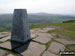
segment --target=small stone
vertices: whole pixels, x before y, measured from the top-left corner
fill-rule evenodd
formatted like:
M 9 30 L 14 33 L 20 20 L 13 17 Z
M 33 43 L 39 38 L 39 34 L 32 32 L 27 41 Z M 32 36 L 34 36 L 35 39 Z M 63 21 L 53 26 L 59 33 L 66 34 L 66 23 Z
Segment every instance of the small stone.
M 58 54 L 60 50 L 62 51 L 63 50 L 64 52 L 64 45 L 61 44 L 56 42 L 52 42 L 49 48 L 48 47 L 48 51 L 50 51 Z

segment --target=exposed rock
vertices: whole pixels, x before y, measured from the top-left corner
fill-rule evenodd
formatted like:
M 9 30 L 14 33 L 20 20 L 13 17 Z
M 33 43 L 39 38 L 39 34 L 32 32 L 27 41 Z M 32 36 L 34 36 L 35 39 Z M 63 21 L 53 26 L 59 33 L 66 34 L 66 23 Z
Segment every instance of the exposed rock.
M 56 42 L 52 42 L 49 48 L 48 47 L 48 51 L 50 51 L 58 54 L 60 50 L 64 51 L 64 47 L 65 49 L 64 45 L 61 44 Z
M 9 49 L 12 49 L 21 45 L 20 43 L 15 43 L 7 42 L 3 42 L 5 43 L 1 43 L 0 46 L 1 47 Z
M 5 50 L 1 50 L 0 48 L 0 56 L 4 56 L 6 52 Z
M 7 36 L 7 37 L 0 39 L 0 42 L 3 42 L 9 40 L 11 36 Z
M 20 53 L 24 56 L 40 56 L 41 53 L 45 50 L 45 46 L 37 43 L 31 42 L 29 45 L 28 49 L 22 53 Z M 21 47 L 14 50 L 18 52 L 23 50 L 24 50 L 24 49 L 26 45 L 24 45 Z
M 43 43 L 46 43 L 50 41 L 52 37 L 50 34 L 44 33 L 38 33 L 38 37 L 33 40 Z
M 55 40 L 60 42 L 66 45 L 69 44 L 75 44 L 75 41 L 70 41 L 63 39 L 55 39 Z
M 48 52 L 50 51 L 44 51 L 46 52 L 42 55 L 45 56 L 59 56 L 52 53 Z
M 36 38 L 38 36 L 35 34 L 31 34 L 31 38 Z

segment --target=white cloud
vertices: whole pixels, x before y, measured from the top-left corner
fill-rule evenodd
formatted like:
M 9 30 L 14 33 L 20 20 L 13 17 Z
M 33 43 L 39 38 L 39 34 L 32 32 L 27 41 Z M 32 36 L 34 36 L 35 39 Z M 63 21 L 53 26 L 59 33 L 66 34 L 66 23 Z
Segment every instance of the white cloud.
M 52 13 L 65 14 L 75 14 L 75 0 L 0 0 L 0 10 L 1 8 L 0 12 L 3 12 L 1 11 L 6 12 L 13 12 L 13 9 L 18 8 L 26 8 L 28 12 L 45 12 Z M 3 9 L 3 10 L 2 11 L 2 9 Z

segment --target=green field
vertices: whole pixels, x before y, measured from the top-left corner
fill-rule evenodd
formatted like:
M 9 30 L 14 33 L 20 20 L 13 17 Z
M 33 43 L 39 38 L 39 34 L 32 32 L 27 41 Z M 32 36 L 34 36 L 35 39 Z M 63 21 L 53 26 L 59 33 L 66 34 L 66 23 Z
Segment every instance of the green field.
M 55 30 L 49 31 L 47 32 L 51 33 L 55 33 L 59 35 L 59 34 L 64 35 L 63 39 L 64 38 L 68 40 L 74 40 L 75 42 L 75 23 L 56 23 L 54 24 L 43 24 L 33 25 L 29 28 L 33 29 L 38 28 L 42 28 L 46 26 L 46 25 L 50 26 L 54 26 L 59 27 L 61 28 L 56 28 Z
M 59 26 L 61 28 L 58 28 L 52 31 L 47 31 L 50 33 L 55 33 L 59 35 L 60 34 L 61 35 L 65 35 L 62 37 L 68 40 L 74 40 L 75 42 L 75 23 L 58 23 L 56 24 L 50 24 L 48 25 L 57 26 L 55 27 Z
M 73 22 L 69 23 L 70 22 L 66 23 L 61 23 L 49 24 L 42 24 L 34 25 L 29 28 L 33 29 L 38 28 L 42 28 L 47 26 L 51 26 L 60 27 L 55 29 L 56 30 L 48 31 L 48 33 L 53 34 L 53 33 L 58 35 L 55 36 L 58 38 L 62 38 L 68 40 L 75 41 L 75 22 L 71 23 Z M 65 51 L 75 51 L 75 44 L 71 44 L 64 46 L 66 47 Z M 71 55 L 61 55 L 64 56 L 73 56 Z M 60 35 L 63 35 L 63 37 L 58 36 Z

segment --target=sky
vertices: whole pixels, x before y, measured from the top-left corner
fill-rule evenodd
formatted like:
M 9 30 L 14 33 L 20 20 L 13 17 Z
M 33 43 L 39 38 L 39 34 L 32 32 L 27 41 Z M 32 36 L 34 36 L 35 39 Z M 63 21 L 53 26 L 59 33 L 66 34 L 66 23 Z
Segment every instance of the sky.
M 13 13 L 14 9 L 27 9 L 27 12 L 30 13 L 34 13 L 43 12 L 55 14 L 75 14 L 75 0 L 0 0 L 0 13 Z

